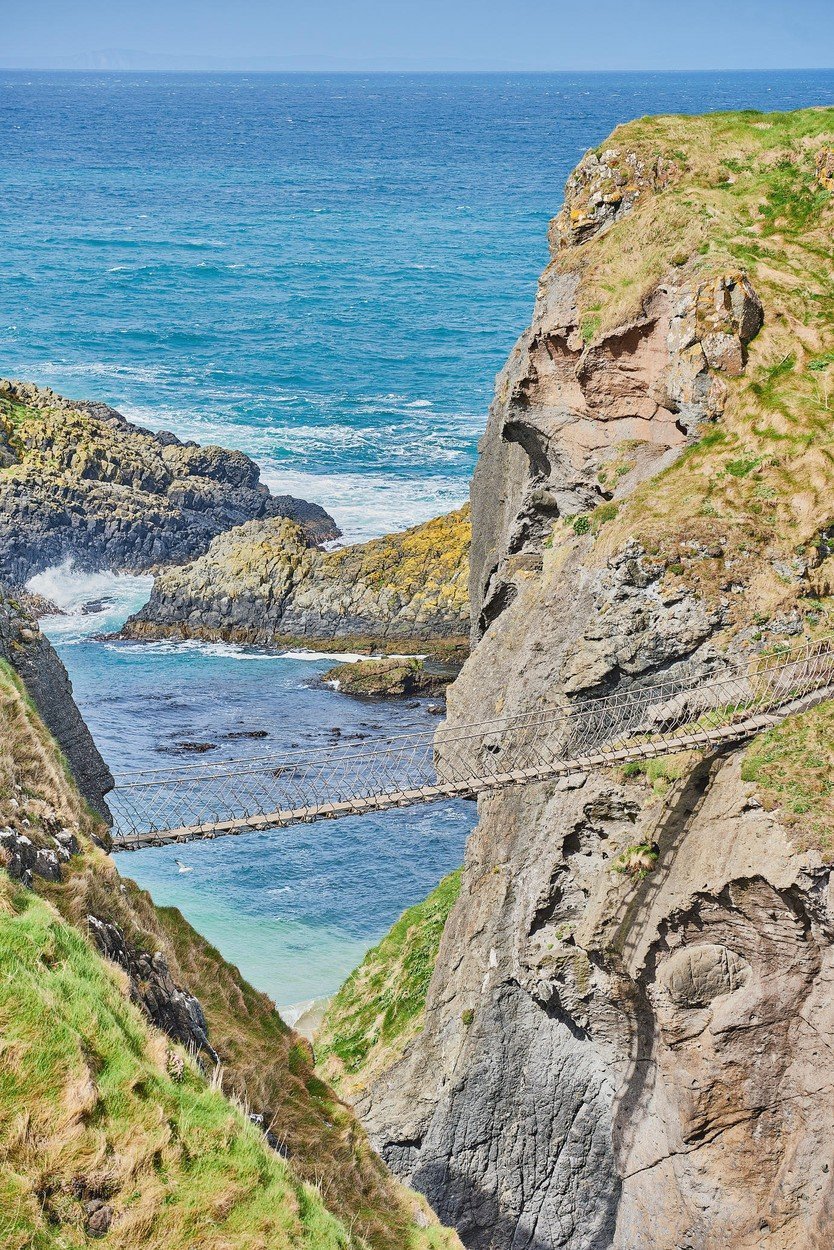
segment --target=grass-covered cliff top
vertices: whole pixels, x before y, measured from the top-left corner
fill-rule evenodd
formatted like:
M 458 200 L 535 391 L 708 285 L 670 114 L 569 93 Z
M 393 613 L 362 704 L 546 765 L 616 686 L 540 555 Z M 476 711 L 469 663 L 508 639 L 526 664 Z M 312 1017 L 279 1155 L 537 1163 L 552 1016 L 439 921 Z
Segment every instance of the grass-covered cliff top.
M 12 669 L 0 664 L 0 1159 L 0 1244 L 14 1249 L 87 1246 L 85 1202 L 106 1201 L 114 1215 L 106 1244 L 127 1248 L 240 1250 L 244 1247 L 373 1247 L 377 1250 L 431 1250 L 460 1244 L 427 1216 L 421 1199 L 399 1187 L 373 1153 L 357 1121 L 313 1071 L 309 1046 L 287 1028 L 268 998 L 254 990 L 174 909 L 156 909 L 149 896 L 119 874 L 90 837 L 105 830 L 80 798 L 66 766 Z M 211 1082 L 131 1004 L 126 973 L 101 958 L 92 941 L 90 916 L 118 927 L 126 945 L 145 956 L 163 955 L 172 983 L 196 996 L 205 1012 L 208 1036 L 222 1063 Z M 15 868 L 14 855 L 34 855 L 40 848 L 52 858 L 45 869 L 60 867 L 60 880 L 33 874 L 34 894 L 11 884 L 3 868 Z M 239 1108 L 261 1114 L 290 1159 L 284 1163 Z M 185 1059 L 182 1081 L 168 1051 Z
M 344 1096 L 353 1097 L 373 1079 L 374 1075 L 391 1067 L 422 1027 L 426 997 L 445 924 L 460 891 L 461 870 L 448 874 L 424 901 L 405 911 L 380 944 L 373 948 L 329 1004 L 322 1027 L 314 1042 L 318 1069 Z
M 590 188 L 617 201 L 630 194 L 634 204 L 609 229 L 578 242 L 575 233 L 589 210 L 589 187 L 577 186 L 555 225 L 563 246 L 554 254 L 553 268 L 579 274 L 578 302 L 584 331 L 590 339 L 638 317 L 660 283 L 692 288 L 726 274 L 746 274 L 764 307 L 764 325 L 749 345 L 747 365 L 741 376 L 724 378 L 728 391 L 724 413 L 669 470 L 641 487 L 621 506 L 608 506 L 599 520 L 601 558 L 634 534 L 703 594 L 720 594 L 732 561 L 736 580 L 749 586 L 744 611 L 768 615 L 780 603 L 790 572 L 774 570 L 773 560 L 812 557 L 834 514 L 834 109 L 822 108 L 783 114 L 740 113 L 647 118 L 619 127 L 597 151 L 612 172 L 606 186 Z M 825 593 L 830 574 L 817 574 Z
M 331 1250 L 356 1245 L 345 1226 L 328 1212 L 318 1190 L 300 1183 L 243 1112 L 212 1087 L 181 1048 L 169 1047 L 129 1000 L 117 970 L 104 964 L 80 932 L 63 922 L 51 905 L 21 887 L 15 888 L 0 871 L 0 1030 L 3 1038 L 0 1071 L 0 1243 L 9 1250 L 85 1247 L 106 1234 L 106 1244 L 124 1250 L 133 1248 L 241 1250 L 265 1247 Z

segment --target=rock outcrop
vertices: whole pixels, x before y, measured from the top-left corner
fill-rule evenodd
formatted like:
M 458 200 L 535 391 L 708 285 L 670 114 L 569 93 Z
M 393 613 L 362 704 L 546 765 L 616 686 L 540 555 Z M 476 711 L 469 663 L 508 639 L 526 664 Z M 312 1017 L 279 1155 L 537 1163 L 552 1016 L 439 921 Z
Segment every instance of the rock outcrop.
M 36 623 L 16 602 L 0 592 L 0 657 L 17 672 L 44 722 L 58 743 L 72 770 L 81 793 L 94 810 L 105 818 L 110 818 L 105 796 L 113 786 L 113 778 L 98 750 L 73 698 L 71 682 L 64 666 L 51 644 L 40 631 Z
M 0 581 L 21 584 L 36 573 L 71 558 L 78 568 L 141 572 L 169 563 L 182 563 L 204 552 L 214 536 L 252 518 L 289 517 L 298 524 L 306 542 L 313 544 L 338 537 L 338 528 L 322 507 L 288 496 L 273 496 L 259 480 L 259 467 L 242 452 L 182 442 L 171 433 L 152 433 L 132 424 L 105 404 L 70 401 L 30 384 L 1 380 L 0 385 Z
M 484 797 L 427 996 L 423 1028 L 393 1065 L 351 1093 L 374 1142 L 391 1167 L 423 1190 L 472 1250 L 806 1250 L 834 1242 L 834 1060 L 827 1042 L 834 1020 L 828 988 L 834 956 L 834 820 L 827 777 L 833 765 L 830 706 L 796 719 L 789 749 L 775 741 L 722 756 L 688 756 L 531 785 Z M 834 135 L 834 110 L 782 116 L 650 119 L 621 129 L 569 182 L 568 207 L 553 229 L 555 255 L 540 284 L 533 322 L 500 377 L 474 481 L 471 575 L 474 650 L 448 694 L 449 726 L 525 711 L 560 714 L 578 697 L 641 687 L 666 675 L 706 676 L 746 665 L 761 649 L 834 628 L 831 549 L 832 431 L 813 414 L 828 393 L 834 350 L 834 316 L 817 263 L 820 248 L 830 250 L 834 204 L 819 191 L 817 153 Z
M 655 288 L 637 316 L 627 323 L 583 337 L 581 313 L 577 305 L 578 274 L 558 267 L 558 256 L 540 282 L 532 325 L 518 342 L 498 382 L 473 481 L 472 505 L 480 520 L 473 534 L 470 589 L 475 642 L 512 596 L 515 571 L 540 567 L 542 549 L 559 517 L 571 517 L 627 496 L 637 484 L 671 464 L 705 425 L 721 416 L 727 393 L 725 379 L 743 372 L 746 346 L 763 325 L 763 308 L 747 274 L 740 270 L 699 280 L 670 276 Z
M 174 982 L 165 956 L 162 951 L 148 952 L 126 942 L 124 933 L 117 924 L 88 915 L 87 920 L 89 931 L 102 954 L 122 968 L 128 976 L 132 997 L 144 1010 L 153 1024 L 197 1054 L 205 1053 L 212 1062 L 219 1063 L 219 1057 L 208 1040 L 208 1027 L 202 1006 L 197 998 Z
M 412 697 L 416 695 L 441 695 L 454 677 L 451 671 L 441 672 L 428 669 L 421 660 L 395 657 L 386 659 L 374 659 L 341 664 L 327 671 L 321 680 L 343 693 L 367 698 L 388 697 Z
M 467 855 L 462 894 L 444 933 L 423 1034 L 359 1107 L 387 1162 L 422 1189 L 469 1246 L 634 1247 L 822 1246 L 831 1235 L 834 1081 L 821 1041 L 834 1024 L 827 988 L 832 960 L 831 868 L 792 852 L 778 821 L 763 811 L 734 757 L 694 767 L 660 805 L 649 805 L 642 787 L 599 775 L 570 791 L 538 787 L 487 801 Z M 611 871 L 617 857 L 631 846 L 655 842 L 659 851 L 656 865 L 642 880 Z
M 150 602 L 126 623 L 124 637 L 141 639 L 162 637 L 216 639 L 274 647 L 301 646 L 364 651 L 425 651 L 458 655 L 466 649 L 469 614 L 467 591 L 470 528 L 468 507 L 398 534 L 329 552 L 310 550 L 299 527 L 286 519 L 249 523 L 215 539 L 205 555 L 186 567 L 167 570 L 156 578 Z

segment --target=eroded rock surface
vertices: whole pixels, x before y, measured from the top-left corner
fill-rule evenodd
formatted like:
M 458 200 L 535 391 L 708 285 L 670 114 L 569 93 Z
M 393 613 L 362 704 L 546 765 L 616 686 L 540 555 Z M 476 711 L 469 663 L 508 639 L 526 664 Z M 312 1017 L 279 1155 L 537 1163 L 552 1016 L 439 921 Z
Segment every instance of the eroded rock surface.
M 14 599 L 7 597 L 0 589 L 0 655 L 19 675 L 45 724 L 57 741 L 72 769 L 81 793 L 98 813 L 109 819 L 105 796 L 113 788 L 113 777 L 98 750 L 73 698 L 71 682 L 64 666 L 51 644 L 40 631 L 36 623 Z
M 472 1250 L 818 1250 L 834 1243 L 834 1052 L 828 1042 L 834 1022 L 834 874 L 818 843 L 802 845 L 776 810 L 766 811 L 736 752 L 679 757 L 659 779 L 642 767 L 577 774 L 481 797 L 478 824 L 468 844 L 461 892 L 447 922 L 427 1000 L 424 1029 L 386 1072 L 377 1069 L 356 1104 L 377 1148 L 396 1171 L 415 1183 Z M 553 228 L 556 256 L 540 282 L 533 320 L 500 376 L 474 480 L 471 579 L 474 651 L 447 695 L 449 728 L 523 712 L 560 717 L 580 699 L 642 689 L 662 678 L 702 680 L 745 667 L 752 650 L 797 636 L 809 625 L 796 603 L 773 594 L 768 617 L 744 620 L 744 591 L 754 575 L 770 576 L 768 559 L 750 542 L 742 569 L 725 556 L 726 532 L 709 541 L 682 533 L 679 546 L 720 571 L 700 581 L 641 529 L 639 542 L 619 520 L 606 532 L 593 523 L 605 506 L 620 505 L 627 519 L 676 460 L 713 424 L 727 425 L 734 388 L 745 382 L 757 335 L 771 315 L 743 268 L 670 262 L 629 324 L 606 330 L 582 313 L 578 292 L 598 244 L 616 259 L 615 232 L 678 179 L 677 167 L 634 161 L 621 149 L 611 161 L 589 156 L 569 184 L 565 209 Z M 740 481 L 759 460 L 752 455 L 715 471 Z M 499 733 L 486 746 L 489 770 L 501 769 Z M 740 534 L 757 510 L 726 512 Z M 813 150 L 801 167 L 808 186 L 816 185 Z M 788 562 L 784 584 L 805 575 Z M 441 762 L 447 727 L 435 739 Z
M 151 1021 L 173 1039 L 192 1048 L 197 1055 L 203 1052 L 216 1064 L 220 1059 L 209 1042 L 206 1019 L 201 1005 L 197 998 L 174 982 L 165 957 L 161 950 L 151 953 L 140 950 L 128 942 L 119 926 L 90 914 L 87 918 L 89 931 L 101 953 L 124 969 L 129 978 L 131 998 L 145 1010 Z
M 705 423 L 720 417 L 726 398 L 725 377 L 735 377 L 744 369 L 746 346 L 762 326 L 764 313 L 760 300 L 744 272 L 722 274 L 696 282 L 670 276 L 646 299 L 642 315 L 629 323 L 587 339 L 576 302 L 578 274 L 550 266 L 540 281 L 531 327 L 520 338 L 499 378 L 473 480 L 472 503 L 478 522 L 473 531 L 470 584 L 474 642 L 515 595 L 515 572 L 538 565 L 556 519 L 590 511 L 607 501 L 622 499 L 639 483 L 671 464 Z
M 467 589 L 470 525 L 468 507 L 400 533 L 329 552 L 310 550 L 299 527 L 286 519 L 249 523 L 215 539 L 206 555 L 186 567 L 168 570 L 156 579 L 150 602 L 126 623 L 125 636 L 135 638 L 163 637 L 220 639 L 274 646 L 317 644 L 350 650 L 405 649 L 457 653 L 466 649 L 469 618 Z
M 454 676 L 451 672 L 436 672 L 426 668 L 421 660 L 395 657 L 387 659 L 372 659 L 338 665 L 322 675 L 322 681 L 343 693 L 361 697 L 375 698 L 384 697 L 407 697 L 417 695 L 441 695 Z
M 288 517 L 297 522 L 307 542 L 314 543 L 338 537 L 338 528 L 322 507 L 288 496 L 275 496 L 260 482 L 258 466 L 242 452 L 182 442 L 169 432 L 152 433 L 134 425 L 106 404 L 66 400 L 48 389 L 0 379 L 0 580 L 21 584 L 41 570 L 70 559 L 80 568 L 143 572 L 162 564 L 183 562 L 205 552 L 213 536 L 253 518 Z
M 467 1246 L 634 1250 L 638 1247 L 822 1247 L 832 1235 L 834 1070 L 825 1041 L 834 1023 L 831 994 L 834 881 L 830 870 L 793 853 L 778 822 L 750 801 L 734 756 L 684 780 L 661 821 L 638 787 L 598 775 L 572 789 L 527 788 L 487 800 L 467 852 L 462 895 L 445 930 L 422 1035 L 396 1066 L 372 1087 L 358 1107 L 374 1141 L 388 1163 L 424 1191 L 443 1219 L 455 1222 Z M 618 853 L 648 839 L 658 841 L 658 865 L 639 883 L 611 870 Z

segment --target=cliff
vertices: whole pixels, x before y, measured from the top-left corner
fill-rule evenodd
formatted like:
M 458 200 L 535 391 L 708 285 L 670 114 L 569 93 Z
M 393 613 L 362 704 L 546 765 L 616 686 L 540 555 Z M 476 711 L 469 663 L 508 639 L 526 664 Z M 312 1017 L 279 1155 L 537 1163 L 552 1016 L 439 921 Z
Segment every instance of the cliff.
M 242 452 L 182 442 L 170 433 L 155 434 L 135 426 L 107 405 L 68 400 L 30 384 L 0 380 L 0 581 L 17 585 L 46 568 L 71 558 L 80 568 L 143 572 L 163 564 L 184 562 L 204 552 L 215 535 L 252 518 L 287 517 L 297 522 L 306 542 L 315 543 L 338 537 L 338 528 L 323 508 L 289 496 L 274 497 L 259 480 L 259 468 Z
M 123 1250 L 152 1245 L 177 1250 L 199 1245 L 235 1250 L 245 1246 L 438 1250 L 460 1244 L 436 1222 L 423 1200 L 399 1187 L 377 1158 L 352 1115 L 313 1071 L 308 1045 L 285 1025 L 266 996 L 258 993 L 173 909 L 156 909 L 148 895 L 120 876 L 97 843 L 106 838 L 106 824 L 86 804 L 21 682 L 8 663 L 0 662 L 0 961 L 6 973 L 0 985 L 0 1158 L 0 1241 L 11 1248 L 46 1245 L 89 1246 L 99 1236 Z
M 741 750 L 539 783 L 482 798 L 456 901 L 445 926 L 418 1033 L 358 1077 L 351 1091 L 372 1140 L 393 1169 L 421 1189 L 469 1247 L 590 1250 L 753 1250 L 823 1247 L 834 1241 L 832 1005 L 829 988 L 834 951 L 831 707 L 823 705 Z M 471 592 L 474 650 L 448 696 L 450 725 L 526 710 L 560 712 L 577 696 L 636 688 L 663 675 L 716 675 L 797 637 L 832 632 L 834 450 L 829 408 L 834 358 L 831 161 L 834 110 L 645 119 L 620 128 L 575 170 L 551 232 L 552 259 L 539 284 L 533 319 L 499 378 L 472 490 Z
M 105 797 L 113 785 L 113 780 L 72 697 L 72 686 L 65 668 L 48 640 L 43 636 L 35 623 L 16 601 L 0 590 L 0 659 L 17 672 L 25 684 L 26 693 L 37 709 L 39 715 L 57 742 L 72 771 L 81 794 L 94 811 L 104 818 L 110 819 Z
M 156 578 L 150 602 L 126 623 L 124 637 L 142 639 L 163 637 L 217 639 L 277 647 L 318 646 L 333 650 L 430 651 L 447 655 L 465 651 L 469 624 L 468 555 L 471 530 L 468 507 L 400 533 L 326 553 L 309 549 L 298 526 L 286 520 L 253 521 L 215 539 L 204 556 L 183 568 L 169 569 Z

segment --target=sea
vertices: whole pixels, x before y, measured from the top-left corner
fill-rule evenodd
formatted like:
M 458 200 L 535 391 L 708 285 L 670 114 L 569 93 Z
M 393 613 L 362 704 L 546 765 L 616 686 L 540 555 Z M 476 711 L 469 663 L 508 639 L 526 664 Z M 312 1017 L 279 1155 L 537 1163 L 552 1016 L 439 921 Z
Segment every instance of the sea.
M 497 370 L 529 318 L 537 278 L 547 260 L 546 232 L 572 165 L 619 123 L 650 113 L 740 109 L 770 110 L 834 104 L 834 70 L 760 73 L 498 74 L 128 74 L 0 72 L 0 373 L 51 386 L 66 396 L 106 401 L 145 427 L 244 450 L 256 459 L 268 486 L 324 504 L 352 542 L 406 527 L 464 501 Z M 164 905 L 174 905 L 293 1020 L 304 1004 L 331 994 L 397 917 L 461 862 L 475 807 L 462 802 L 119 856 L 117 865 Z M 310 743 L 432 722 L 428 702 L 365 704 L 321 685 L 329 657 L 302 652 L 279 655 L 231 645 L 103 642 L 150 594 L 150 578 L 80 573 L 68 565 L 42 573 L 36 584 L 65 611 L 42 622 L 72 676 L 76 698 L 113 771 L 163 767 L 200 742 L 215 760 L 242 750 L 248 733 L 268 734 L 268 743 Z

